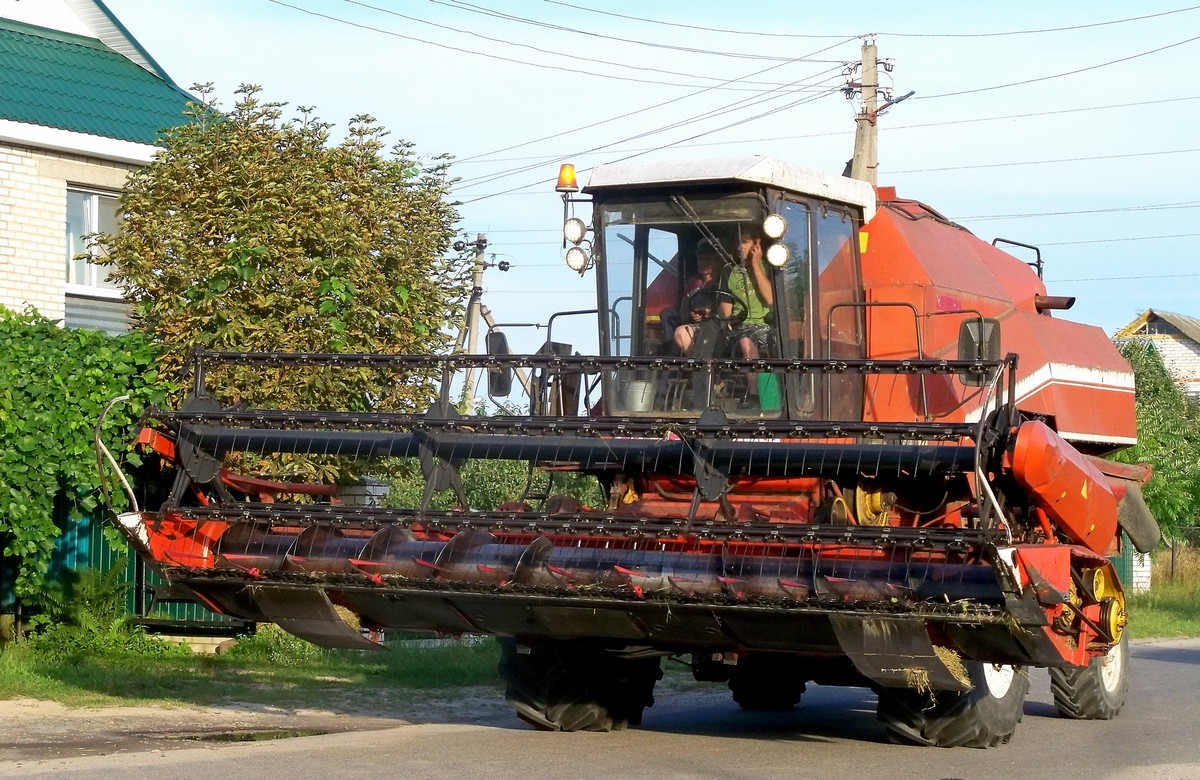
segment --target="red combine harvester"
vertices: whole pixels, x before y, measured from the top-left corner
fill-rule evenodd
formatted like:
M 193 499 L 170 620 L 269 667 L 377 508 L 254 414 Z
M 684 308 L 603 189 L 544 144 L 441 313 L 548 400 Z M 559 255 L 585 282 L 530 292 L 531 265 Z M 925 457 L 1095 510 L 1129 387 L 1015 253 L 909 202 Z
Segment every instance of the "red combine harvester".
M 1104 459 L 1136 440 L 1133 373 L 1100 329 L 1056 318 L 1073 300 L 1047 296 L 1039 261 L 1024 263 L 895 191 L 761 157 L 743 159 L 599 166 L 589 181 L 593 224 L 567 220 L 568 265 L 597 275 L 597 309 L 563 314 L 596 322 L 601 354 L 582 356 L 552 339 L 537 354 L 509 355 L 503 332 L 488 333 L 489 354 L 441 356 L 200 353 L 193 358 L 194 391 L 178 411 L 149 411 L 139 440 L 177 467 L 162 507 L 120 515 L 121 528 L 148 564 L 217 612 L 278 625 L 319 645 L 374 646 L 341 617 L 349 611 L 367 628 L 498 636 L 508 701 L 523 719 L 550 730 L 609 730 L 639 723 L 666 656 L 688 656 L 697 679 L 725 682 L 746 709 L 786 709 L 798 703 L 807 683 L 872 687 L 880 719 L 892 738 L 928 745 L 986 747 L 1008 741 L 1021 718 L 1030 667 L 1049 667 L 1057 709 L 1070 718 L 1113 718 L 1129 684 L 1125 598 L 1109 557 L 1125 537 L 1144 552 L 1156 545 L 1159 531 L 1139 492 L 1147 472 Z M 414 506 L 349 506 L 330 496 L 330 488 L 265 482 L 236 474 L 230 464 L 283 453 L 359 460 L 420 457 L 427 488 Z M 290 371 L 307 378 L 358 372 L 429 384 L 429 404 L 420 410 L 380 410 L 362 396 L 341 410 L 262 408 L 222 394 L 218 380 L 234 371 L 278 378 Z M 609 498 L 589 508 L 567 495 L 516 496 L 498 508 L 469 507 L 459 470 L 470 459 L 518 460 L 533 469 L 593 475 Z M 452 403 L 451 388 L 468 370 L 485 371 L 497 414 L 463 417 Z M 442 490 L 454 490 L 455 509 L 430 508 Z

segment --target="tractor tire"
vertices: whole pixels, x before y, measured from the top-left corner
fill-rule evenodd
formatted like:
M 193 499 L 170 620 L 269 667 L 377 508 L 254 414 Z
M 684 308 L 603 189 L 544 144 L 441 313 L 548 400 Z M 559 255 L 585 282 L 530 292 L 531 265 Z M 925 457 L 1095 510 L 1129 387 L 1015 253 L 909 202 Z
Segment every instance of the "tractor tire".
M 537 728 L 552 731 L 617 731 L 631 725 L 640 725 L 644 708 L 653 705 L 653 687 L 662 676 L 659 657 L 627 659 L 599 649 L 561 641 L 543 641 L 530 645 L 528 653 L 518 652 L 517 641 L 501 637 L 500 673 L 506 682 L 506 700 L 521 719 Z
M 1029 686 L 1029 676 L 1021 667 L 1003 666 L 973 662 L 966 665 L 973 689 L 962 693 L 946 692 L 919 693 L 908 689 L 879 688 L 878 718 L 887 729 L 890 740 L 897 743 L 939 747 L 965 747 L 986 748 L 1008 743 L 1023 715 L 1024 702 Z
M 795 678 L 799 667 L 794 659 L 786 655 L 768 654 L 751 654 L 741 658 L 736 666 L 732 667 L 728 684 L 735 702 L 745 711 L 779 712 L 791 710 L 799 703 L 806 686 L 804 681 Z
M 1056 709 L 1061 716 L 1067 718 L 1105 720 L 1115 718 L 1125 702 L 1129 681 L 1129 665 L 1128 634 L 1126 633 L 1118 644 L 1114 645 L 1104 657 L 1093 658 L 1087 667 L 1067 669 L 1050 668 L 1051 688 Z

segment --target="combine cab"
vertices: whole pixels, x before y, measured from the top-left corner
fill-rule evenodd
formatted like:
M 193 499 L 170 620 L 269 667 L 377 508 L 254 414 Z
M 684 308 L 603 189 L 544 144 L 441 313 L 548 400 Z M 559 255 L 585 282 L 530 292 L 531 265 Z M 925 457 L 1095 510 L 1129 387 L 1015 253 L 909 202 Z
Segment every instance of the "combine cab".
M 1124 703 L 1128 670 L 1125 597 L 1109 559 L 1124 532 L 1141 551 L 1153 548 L 1159 532 L 1139 493 L 1145 472 L 1103 458 L 1135 440 L 1133 375 L 1101 330 L 1052 316 L 1072 301 L 1047 296 L 1039 271 L 895 192 L 763 158 L 601 167 L 588 184 L 594 222 L 568 221 L 569 264 L 597 276 L 597 309 L 587 313 L 599 331 L 600 354 L 583 356 L 551 340 L 536 354 L 508 354 L 503 333 L 489 333 L 489 355 L 426 356 L 200 353 L 193 360 L 194 391 L 180 409 L 150 411 L 139 440 L 176 467 L 169 496 L 158 510 L 121 514 L 121 527 L 148 563 L 217 612 L 274 623 L 319 645 L 373 647 L 342 615 L 354 613 L 364 628 L 499 636 L 508 701 L 522 718 L 545 729 L 608 730 L 639 723 L 667 655 L 689 658 L 697 679 L 728 683 L 736 702 L 749 710 L 796 706 L 807 684 L 869 686 L 879 694 L 878 716 L 893 738 L 928 745 L 985 747 L 1008 741 L 1021 718 L 1030 667 L 1050 667 L 1057 708 L 1071 718 L 1112 718 Z M 218 380 L 232 371 L 273 377 L 369 373 L 431 384 L 429 404 L 411 412 L 380 411 L 364 400 L 353 411 L 258 408 L 222 394 Z M 232 465 L 283 453 L 355 459 L 368 474 L 373 460 L 419 457 L 427 488 L 412 506 L 354 506 L 338 501 L 328 486 L 275 484 L 238 475 Z M 567 495 L 515 496 L 499 507 L 468 507 L 461 468 L 475 458 L 594 476 L 607 498 L 590 507 Z M 484 372 L 499 414 L 459 415 L 452 390 L 471 371 Z M 454 494 L 454 509 L 431 509 L 437 493 Z

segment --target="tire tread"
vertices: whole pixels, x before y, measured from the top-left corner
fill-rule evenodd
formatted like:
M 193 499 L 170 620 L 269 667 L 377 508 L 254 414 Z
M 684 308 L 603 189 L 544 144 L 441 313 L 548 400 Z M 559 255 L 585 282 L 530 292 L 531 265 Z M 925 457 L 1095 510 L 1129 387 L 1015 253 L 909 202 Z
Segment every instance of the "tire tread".
M 968 666 L 974 688 L 964 693 L 941 692 L 924 694 L 905 689 L 880 688 L 877 714 L 893 742 L 934 747 L 959 747 L 990 748 L 1009 743 L 1023 717 L 1023 707 L 1029 684 L 1028 674 L 1019 668 L 1009 690 L 1001 700 L 992 697 L 983 678 L 982 664 L 976 663 Z
M 518 653 L 516 640 L 502 638 L 499 670 L 506 683 L 506 700 L 521 719 L 539 729 L 554 731 L 615 731 L 640 724 L 643 710 L 653 704 L 653 686 L 662 675 L 659 659 L 621 659 L 600 651 L 559 642 L 543 642 L 532 646 L 528 654 Z

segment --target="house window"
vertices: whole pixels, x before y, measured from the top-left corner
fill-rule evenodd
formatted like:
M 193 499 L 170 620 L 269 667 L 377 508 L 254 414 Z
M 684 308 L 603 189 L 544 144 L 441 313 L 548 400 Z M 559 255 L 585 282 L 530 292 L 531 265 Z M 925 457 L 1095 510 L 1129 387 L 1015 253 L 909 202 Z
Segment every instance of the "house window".
M 107 280 L 113 266 L 106 264 L 95 265 L 82 255 L 97 257 L 99 250 L 88 245 L 87 236 L 96 233 L 115 233 L 118 225 L 118 201 L 115 195 L 83 190 L 69 189 L 67 193 L 66 226 L 66 280 L 68 293 L 114 297 L 120 296 L 119 289 Z

